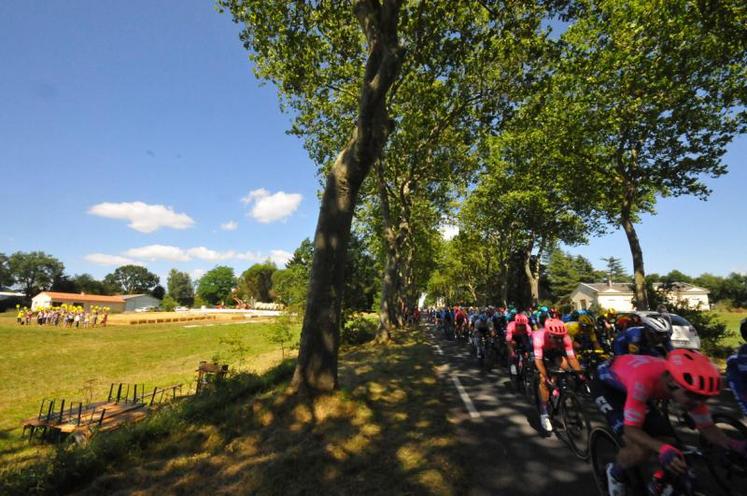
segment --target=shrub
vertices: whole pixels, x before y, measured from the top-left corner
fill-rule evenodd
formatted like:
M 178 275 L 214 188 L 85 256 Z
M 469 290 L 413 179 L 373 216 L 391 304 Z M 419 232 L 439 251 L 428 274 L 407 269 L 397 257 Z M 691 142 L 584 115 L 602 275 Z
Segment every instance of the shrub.
M 728 333 L 726 324 L 713 314 L 708 312 L 677 305 L 669 308 L 670 312 L 680 315 L 689 321 L 696 329 L 701 340 L 701 349 L 707 354 L 712 356 L 723 357 L 727 355 L 729 351 L 721 345 L 722 340 L 726 337 Z
M 160 306 L 162 310 L 169 311 L 174 311 L 177 305 L 178 307 L 178 302 L 170 295 L 166 295 L 161 302 Z
M 358 345 L 372 340 L 376 337 L 377 321 L 358 314 L 346 320 L 341 333 L 341 343 L 348 345 Z

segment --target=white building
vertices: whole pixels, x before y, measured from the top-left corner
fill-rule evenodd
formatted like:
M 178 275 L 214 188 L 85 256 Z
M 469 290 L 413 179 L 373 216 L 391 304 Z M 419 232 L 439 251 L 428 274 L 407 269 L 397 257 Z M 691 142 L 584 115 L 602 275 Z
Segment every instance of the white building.
M 580 283 L 574 291 L 570 294 L 570 299 L 574 309 L 589 309 L 593 306 L 596 308 L 609 309 L 613 309 L 619 312 L 635 310 L 632 302 L 634 295 L 631 283 Z
M 86 311 L 90 311 L 92 306 L 108 307 L 114 312 L 120 312 L 124 310 L 125 304 L 123 297 L 118 295 L 114 296 L 97 295 L 80 293 L 67 293 L 61 292 L 43 291 L 32 298 L 32 310 L 39 308 L 58 306 L 65 304 L 69 305 L 82 306 Z
M 570 296 L 571 303 L 575 309 L 588 309 L 592 307 L 606 309 L 613 309 L 619 312 L 635 310 L 633 304 L 634 292 L 632 283 L 580 283 Z M 685 283 L 673 283 L 665 288 L 661 283 L 653 283 L 654 290 L 665 292 L 666 300 L 671 304 L 681 306 L 687 306 L 691 308 L 710 309 L 708 290 L 700 287 Z
M 122 297 L 125 302 L 125 307 L 124 311 L 127 312 L 134 311 L 139 308 L 152 307 L 158 307 L 162 301 L 149 294 L 133 294 L 131 295 L 123 295 Z
M 695 309 L 710 310 L 709 294 L 709 290 L 687 283 L 676 282 L 666 286 L 661 283 L 654 283 L 653 286 L 656 290 L 664 293 L 667 300 L 673 305 L 684 306 Z

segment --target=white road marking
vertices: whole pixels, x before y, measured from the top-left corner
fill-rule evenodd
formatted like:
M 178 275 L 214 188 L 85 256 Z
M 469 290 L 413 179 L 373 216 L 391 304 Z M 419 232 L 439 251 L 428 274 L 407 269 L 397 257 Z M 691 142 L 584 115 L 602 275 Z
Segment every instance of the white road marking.
M 470 415 L 471 418 L 475 419 L 481 417 L 474 404 L 459 380 L 456 374 L 452 374 L 451 376 L 457 390 Z

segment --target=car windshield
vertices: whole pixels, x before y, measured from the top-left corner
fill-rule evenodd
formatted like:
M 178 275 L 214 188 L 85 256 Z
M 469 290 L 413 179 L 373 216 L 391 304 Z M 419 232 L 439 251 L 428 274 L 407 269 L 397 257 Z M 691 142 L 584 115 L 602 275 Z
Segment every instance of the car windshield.
M 670 314 L 671 320 L 672 325 L 681 326 L 687 326 L 689 327 L 691 325 L 687 320 L 682 317 L 678 316 L 679 315 Z

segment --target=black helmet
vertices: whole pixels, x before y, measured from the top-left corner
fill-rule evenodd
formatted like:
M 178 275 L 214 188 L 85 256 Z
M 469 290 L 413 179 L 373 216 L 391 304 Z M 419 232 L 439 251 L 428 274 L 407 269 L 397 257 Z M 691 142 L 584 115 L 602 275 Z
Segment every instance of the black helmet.
M 744 341 L 747 341 L 747 318 L 746 318 L 741 321 L 740 328 L 741 334 Z

